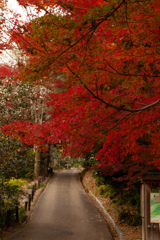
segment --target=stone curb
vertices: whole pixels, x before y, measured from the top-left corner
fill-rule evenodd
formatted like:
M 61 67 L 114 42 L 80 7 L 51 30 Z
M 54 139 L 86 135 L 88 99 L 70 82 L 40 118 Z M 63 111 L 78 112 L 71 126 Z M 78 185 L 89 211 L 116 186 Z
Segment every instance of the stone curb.
M 80 175 L 80 180 L 85 190 L 88 192 L 89 196 L 93 198 L 95 202 L 96 202 L 103 213 L 107 219 L 113 227 L 119 238 L 119 240 L 124 240 L 123 235 L 119 228 L 116 225 L 114 221 L 107 211 L 105 209 L 102 204 L 92 192 L 88 189 L 86 187 L 83 182 L 83 178 L 85 174 L 86 171 L 85 170 L 81 172 Z
M 119 240 L 124 240 L 123 237 L 123 235 L 119 228 L 117 227 L 114 221 L 107 211 L 105 209 L 102 204 L 90 190 L 88 190 L 89 193 L 94 199 L 104 214 L 112 225 L 116 232 L 119 238 Z

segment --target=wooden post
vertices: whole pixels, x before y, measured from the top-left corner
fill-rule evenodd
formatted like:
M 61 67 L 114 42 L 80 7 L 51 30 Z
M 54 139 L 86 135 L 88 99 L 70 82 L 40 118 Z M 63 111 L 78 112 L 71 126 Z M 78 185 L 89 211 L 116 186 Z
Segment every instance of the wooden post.
M 38 188 L 40 188 L 40 178 L 38 181 Z
M 10 227 L 11 215 L 11 210 L 7 210 L 6 221 L 6 227 L 9 228 Z
M 31 195 L 31 199 L 33 202 L 34 194 L 34 189 L 32 189 Z
M 144 188 L 144 182 L 141 187 L 141 210 L 142 224 L 142 240 L 145 240 L 146 239 L 145 232 L 145 219 L 144 216 L 145 218 L 144 210 L 145 206 L 144 197 L 144 190 L 145 186 Z
M 141 196 L 141 206 L 142 226 L 142 240 L 159 240 L 160 238 L 160 215 L 159 210 L 157 210 L 158 215 L 156 219 L 156 221 L 152 216 L 151 211 L 154 205 L 154 208 L 158 203 L 157 208 L 160 206 L 160 201 L 155 202 L 153 196 L 156 197 L 156 196 L 159 197 L 160 191 L 160 173 L 149 173 L 144 175 L 143 175 L 142 179 L 143 185 L 142 183 Z
M 28 203 L 29 202 L 25 201 L 25 211 L 27 211 L 27 207 Z
M 39 149 L 38 150 L 36 145 L 35 148 L 35 157 L 34 172 L 34 177 L 37 178 L 40 174 L 41 160 L 41 153 Z
M 145 219 L 145 227 L 146 237 L 145 235 L 146 239 L 144 240 L 151 240 L 152 232 L 152 224 L 150 222 L 150 194 L 151 188 L 150 184 L 145 183 L 145 188 L 144 197 L 145 203 L 144 203 Z
M 28 211 L 30 211 L 31 203 L 31 194 L 29 194 L 28 199 L 29 200 L 28 203 Z
M 19 210 L 18 206 L 15 207 L 16 215 L 16 222 L 19 223 Z
M 159 240 L 160 238 L 160 230 L 159 232 L 160 228 L 159 230 L 159 225 L 160 224 L 157 223 L 153 224 L 153 232 L 154 240 Z

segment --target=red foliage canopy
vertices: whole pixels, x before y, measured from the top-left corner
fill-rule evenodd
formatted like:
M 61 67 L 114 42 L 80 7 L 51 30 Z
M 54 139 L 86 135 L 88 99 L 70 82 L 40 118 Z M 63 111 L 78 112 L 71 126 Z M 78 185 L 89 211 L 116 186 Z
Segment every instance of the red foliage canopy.
M 99 166 L 103 172 L 113 175 L 117 172 L 123 172 L 123 179 L 135 181 L 141 172 L 160 168 L 160 140 L 159 121 L 160 113 L 159 109 L 160 97 L 160 62 L 159 49 L 160 43 L 159 18 L 160 6 L 159 1 L 152 0 L 143 2 L 126 0 L 109 1 L 103 0 L 86 1 L 42 0 L 18 0 L 20 4 L 26 7 L 30 5 L 35 6 L 38 11 L 44 10 L 44 15 L 33 20 L 20 28 L 16 26 L 11 34 L 10 43 L 15 42 L 27 56 L 26 63 L 17 78 L 27 81 L 40 81 L 49 86 L 51 81 L 56 89 L 50 95 L 50 101 L 46 104 L 53 109 L 50 111 L 51 119 L 42 124 L 42 131 L 46 142 L 54 143 L 60 139 L 63 141 L 66 154 L 85 156 L 91 152 L 95 153 L 100 162 Z M 63 79 L 56 77 L 59 73 L 64 73 Z M 53 14 L 56 8 L 58 13 Z

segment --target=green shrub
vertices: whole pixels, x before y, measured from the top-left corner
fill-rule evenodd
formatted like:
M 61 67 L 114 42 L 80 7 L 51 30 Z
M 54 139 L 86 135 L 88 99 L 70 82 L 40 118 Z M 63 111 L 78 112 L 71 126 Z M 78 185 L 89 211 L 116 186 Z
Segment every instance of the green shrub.
M 62 170 L 66 168 L 64 166 L 60 166 L 59 169 Z
M 106 187 L 106 185 L 101 185 L 99 188 L 99 194 L 104 197 L 107 196 Z
M 92 154 L 86 157 L 86 158 L 82 163 L 82 167 L 86 168 L 87 167 L 92 167 L 97 165 L 97 161 L 94 156 L 94 154 Z
M 126 188 L 127 184 L 125 181 L 121 182 L 115 181 L 112 177 L 107 175 L 103 175 L 100 171 L 95 169 L 92 173 L 92 174 L 96 181 L 96 185 L 98 186 L 98 191 L 101 196 L 106 197 L 108 196 L 116 206 L 119 210 L 123 204 L 125 206 L 119 213 L 119 220 L 122 221 L 126 222 L 130 225 L 136 226 L 141 224 L 140 207 L 140 184 L 139 182 L 133 185 L 134 188 L 127 190 L 123 190 Z M 130 209 L 134 210 L 132 211 L 128 210 Z
M 81 167 L 80 163 L 76 163 L 72 166 L 75 168 L 80 168 Z
M 5 182 L 5 186 L 4 191 L 8 199 L 12 197 L 16 197 L 14 196 L 18 197 L 22 192 L 22 186 L 28 183 L 24 180 L 20 179 L 11 179 L 7 182 Z
M 129 225 L 134 226 L 141 225 L 141 221 L 142 221 L 141 217 L 137 212 L 131 213 L 130 210 L 126 209 L 122 209 L 119 213 L 118 216 L 118 220 L 122 223 L 127 223 Z
M 27 216 L 24 208 L 22 207 L 20 207 L 19 210 L 19 220 L 20 222 L 24 222 L 26 220 Z
M 114 194 L 115 196 L 115 192 L 114 188 L 111 188 L 113 187 L 108 184 L 104 185 L 101 185 L 99 188 L 99 194 L 104 197 L 110 196 L 108 197 L 113 198 Z
M 25 174 L 25 178 L 33 179 L 34 177 L 34 172 L 33 171 L 29 171 L 29 172 Z
M 10 179 L 10 180 L 6 182 L 0 181 L 0 220 L 0 228 L 2 229 L 6 227 L 6 221 L 7 211 L 10 210 L 11 214 L 11 225 L 14 225 L 16 221 L 16 216 L 15 207 L 20 204 L 19 203 L 18 198 L 19 196 L 22 192 L 22 186 L 28 183 L 24 180 L 20 179 Z M 21 211 L 23 210 L 20 210 L 20 215 L 22 216 Z M 24 217 L 20 217 L 23 218 L 25 218 Z
M 46 185 L 44 183 L 40 183 L 40 188 L 42 188 Z M 36 188 L 38 189 L 38 184 L 36 184 Z
M 16 207 L 19 203 L 17 198 L 11 198 L 9 199 L 5 199 L 4 202 L 4 209 L 7 210 L 11 210 L 15 208 L 15 205 Z
M 93 177 L 94 175 L 96 182 L 96 184 L 99 188 L 99 186 L 107 184 L 106 183 L 105 178 L 103 176 L 99 175 L 96 175 L 94 172 Z
M 44 183 L 40 183 L 40 188 L 43 188 L 45 184 Z M 27 187 L 28 189 L 32 189 L 33 185 L 28 185 Z M 36 184 L 36 189 L 38 189 L 38 184 Z
M 40 188 L 42 188 L 46 185 L 44 183 L 40 183 Z

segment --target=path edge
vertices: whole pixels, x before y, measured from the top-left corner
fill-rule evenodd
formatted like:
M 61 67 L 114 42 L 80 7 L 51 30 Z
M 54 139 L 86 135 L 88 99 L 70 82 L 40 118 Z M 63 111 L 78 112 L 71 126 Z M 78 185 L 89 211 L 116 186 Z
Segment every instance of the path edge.
M 115 231 L 119 239 L 120 240 L 124 240 L 123 235 L 123 234 L 119 228 L 117 227 L 115 222 L 108 212 L 106 210 L 102 204 L 94 194 L 84 185 L 83 178 L 85 174 L 88 171 L 85 169 L 81 171 L 80 174 L 80 180 L 86 192 L 88 193 L 89 197 L 93 199 L 94 201 L 95 202 L 96 202 L 98 206 L 104 215 L 107 219 L 110 224 L 111 224 Z

